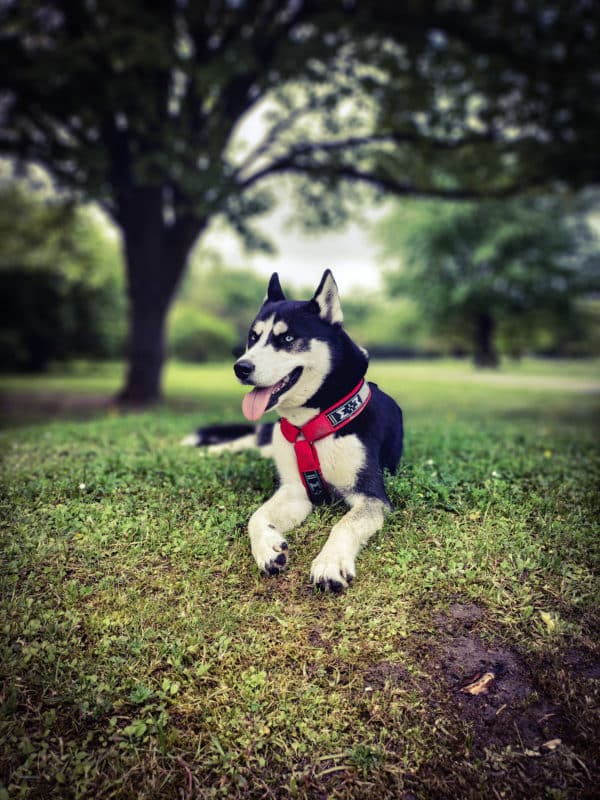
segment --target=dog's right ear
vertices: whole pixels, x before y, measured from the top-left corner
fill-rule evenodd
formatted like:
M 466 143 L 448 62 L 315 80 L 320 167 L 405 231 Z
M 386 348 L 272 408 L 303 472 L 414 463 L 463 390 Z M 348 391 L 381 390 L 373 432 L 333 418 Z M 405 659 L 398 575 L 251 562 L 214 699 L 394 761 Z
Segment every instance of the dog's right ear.
M 267 294 L 263 302 L 273 302 L 285 300 L 285 297 L 280 285 L 279 278 L 277 273 L 273 273 L 268 284 Z

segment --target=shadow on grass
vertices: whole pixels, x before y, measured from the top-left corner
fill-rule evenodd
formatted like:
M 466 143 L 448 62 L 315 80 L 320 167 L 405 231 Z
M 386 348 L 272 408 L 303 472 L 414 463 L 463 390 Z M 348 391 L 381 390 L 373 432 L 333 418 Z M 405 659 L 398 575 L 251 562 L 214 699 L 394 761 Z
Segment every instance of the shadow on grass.
M 180 397 L 170 397 L 154 405 L 141 407 L 119 405 L 115 400 L 114 396 L 105 394 L 87 394 L 64 391 L 45 391 L 36 393 L 24 392 L 14 392 L 0 393 L 0 429 L 8 429 L 54 421 L 88 421 L 105 417 L 144 413 L 155 410 L 163 410 L 182 413 L 196 412 L 200 414 L 214 409 L 220 399 L 224 408 L 230 409 L 231 405 L 231 396 L 224 392 L 221 399 L 212 395 L 208 403 L 201 397 L 195 399 Z

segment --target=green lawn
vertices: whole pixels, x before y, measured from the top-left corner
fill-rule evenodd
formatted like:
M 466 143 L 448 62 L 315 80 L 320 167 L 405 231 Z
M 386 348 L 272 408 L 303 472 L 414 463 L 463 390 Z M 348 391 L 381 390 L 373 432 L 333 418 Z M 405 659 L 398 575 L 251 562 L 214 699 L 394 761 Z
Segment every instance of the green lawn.
M 405 409 L 406 447 L 402 470 L 387 485 L 396 510 L 359 558 L 357 578 L 345 596 L 314 593 L 308 581 L 310 563 L 342 508 L 321 508 L 290 536 L 290 569 L 278 579 L 259 575 L 251 557 L 245 531 L 248 516 L 276 485 L 273 465 L 253 454 L 207 458 L 176 443 L 202 421 L 240 418 L 241 388 L 235 385 L 230 366 L 169 367 L 166 383 L 167 404 L 151 413 L 121 414 L 101 400 L 119 387 L 120 367 L 84 367 L 38 379 L 15 377 L 2 380 L 6 428 L 0 435 L 3 460 L 0 761 L 0 798 L 414 798 L 597 798 L 600 700 L 599 534 L 598 362 L 565 364 L 533 362 L 505 366 L 498 377 L 477 374 L 466 363 L 376 363 L 369 374 L 398 399 Z M 490 693 L 474 696 L 458 691 L 477 671 L 496 675 Z M 47 409 L 64 418 L 43 421 Z

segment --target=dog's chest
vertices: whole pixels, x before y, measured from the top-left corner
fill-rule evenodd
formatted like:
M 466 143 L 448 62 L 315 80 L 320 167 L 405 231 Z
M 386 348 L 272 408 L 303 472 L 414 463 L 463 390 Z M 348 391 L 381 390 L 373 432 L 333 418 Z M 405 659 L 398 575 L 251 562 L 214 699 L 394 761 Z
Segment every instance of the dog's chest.
M 366 460 L 366 451 L 357 435 L 336 436 L 332 435 L 318 441 L 315 444 L 323 476 L 326 482 L 343 493 L 352 491 L 356 483 L 359 472 L 364 467 Z M 275 426 L 273 443 L 275 460 L 282 483 L 301 482 L 298 466 L 293 444 L 284 439 L 278 426 Z

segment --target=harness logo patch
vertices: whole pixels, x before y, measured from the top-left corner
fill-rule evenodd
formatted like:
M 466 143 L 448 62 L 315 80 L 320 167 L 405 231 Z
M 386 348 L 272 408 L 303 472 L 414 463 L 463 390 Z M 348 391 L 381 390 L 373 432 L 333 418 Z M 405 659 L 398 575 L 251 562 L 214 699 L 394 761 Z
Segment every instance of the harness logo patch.
M 359 393 L 357 393 L 342 405 L 326 415 L 333 427 L 340 425 L 357 411 L 364 402 Z
M 316 471 L 308 471 L 303 473 L 303 476 L 306 482 L 307 489 L 311 499 L 314 503 L 325 501 L 328 497 L 328 492 L 321 477 L 319 472 L 315 470 Z

